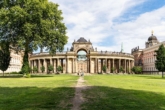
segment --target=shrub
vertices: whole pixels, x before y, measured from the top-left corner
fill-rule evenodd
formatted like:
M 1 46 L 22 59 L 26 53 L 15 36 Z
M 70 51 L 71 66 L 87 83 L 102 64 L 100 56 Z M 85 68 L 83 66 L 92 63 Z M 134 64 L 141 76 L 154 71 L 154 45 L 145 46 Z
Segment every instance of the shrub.
M 119 70 L 121 71 L 119 72 L 124 72 L 124 68 L 121 66 Z
M 131 70 L 136 74 L 138 74 L 142 73 L 142 67 L 138 66 L 134 66 Z
M 54 70 L 53 65 L 49 65 L 48 68 L 49 73 Z
M 42 72 L 42 74 L 45 70 L 45 67 L 43 66 L 41 66 L 40 69 Z
M 58 66 L 57 68 L 57 72 L 59 72 L 63 71 L 63 70 L 62 66 Z
M 106 68 L 107 69 L 106 65 L 102 65 L 104 66 L 102 68 L 103 72 L 106 72 Z
M 34 66 L 33 71 L 34 73 L 38 71 L 38 70 L 37 66 Z

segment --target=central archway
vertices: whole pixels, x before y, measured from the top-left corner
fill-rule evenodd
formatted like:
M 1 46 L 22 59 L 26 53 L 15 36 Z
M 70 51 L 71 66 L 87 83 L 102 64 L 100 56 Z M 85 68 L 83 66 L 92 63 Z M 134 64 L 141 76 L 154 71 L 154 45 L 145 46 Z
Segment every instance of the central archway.
M 81 49 L 79 51 L 78 49 L 77 56 L 77 62 L 78 68 L 78 72 L 82 72 L 87 73 L 87 52 L 85 50 Z

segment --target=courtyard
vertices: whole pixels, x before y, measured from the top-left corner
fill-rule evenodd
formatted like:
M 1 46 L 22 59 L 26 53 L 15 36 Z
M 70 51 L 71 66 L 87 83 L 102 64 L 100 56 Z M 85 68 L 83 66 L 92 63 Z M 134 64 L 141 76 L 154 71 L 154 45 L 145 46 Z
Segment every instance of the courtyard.
M 87 75 L 82 77 L 75 75 L 63 74 L 65 75 L 34 75 L 30 78 L 24 78 L 21 76 L 10 76 L 0 77 L 0 110 L 51 110 L 49 109 L 56 110 L 65 110 L 74 109 L 74 105 L 73 100 L 74 100 L 76 87 L 77 87 L 82 90 L 78 92 L 77 96 L 80 92 L 83 100 L 78 109 L 87 110 L 115 110 L 113 109 L 120 110 L 147 110 L 145 109 L 154 110 L 165 110 L 165 80 L 159 75 L 126 75 L 128 74 L 120 75 L 113 74 L 109 75 L 105 74 L 106 75 L 96 75 L 98 74 L 91 75 Z M 76 85 L 81 77 L 83 81 L 79 87 L 76 86 Z M 82 89 L 81 88 L 85 88 L 87 89 Z

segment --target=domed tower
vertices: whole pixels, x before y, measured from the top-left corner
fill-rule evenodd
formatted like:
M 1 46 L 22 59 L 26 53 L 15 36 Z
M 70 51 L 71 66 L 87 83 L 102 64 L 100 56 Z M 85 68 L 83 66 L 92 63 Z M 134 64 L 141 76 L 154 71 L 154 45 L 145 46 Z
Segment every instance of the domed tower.
M 87 51 L 85 52 L 94 51 L 92 44 L 89 39 L 89 41 L 87 41 L 84 37 L 80 37 L 78 40 L 73 42 L 72 45 L 71 49 L 69 50 L 72 51 L 77 52 L 78 50 L 82 50 L 80 49 Z
M 153 30 L 152 33 L 150 37 L 148 38 L 148 42 L 145 43 L 146 47 L 147 48 L 159 43 L 159 41 L 158 41 L 156 36 L 153 35 Z

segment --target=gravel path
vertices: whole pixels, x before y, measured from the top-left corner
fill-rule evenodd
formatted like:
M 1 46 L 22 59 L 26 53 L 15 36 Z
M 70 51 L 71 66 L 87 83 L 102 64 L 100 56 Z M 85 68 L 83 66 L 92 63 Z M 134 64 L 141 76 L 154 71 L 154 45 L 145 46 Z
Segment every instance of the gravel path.
M 81 110 L 80 105 L 81 107 L 81 104 L 85 101 L 83 97 L 83 95 L 81 91 L 87 89 L 87 86 L 84 85 L 84 78 L 82 77 L 80 77 L 77 82 L 77 85 L 75 87 L 75 95 L 72 101 L 73 106 L 71 110 Z

